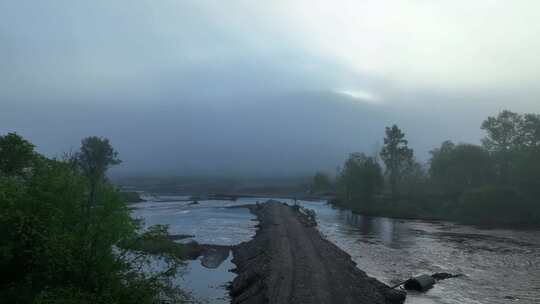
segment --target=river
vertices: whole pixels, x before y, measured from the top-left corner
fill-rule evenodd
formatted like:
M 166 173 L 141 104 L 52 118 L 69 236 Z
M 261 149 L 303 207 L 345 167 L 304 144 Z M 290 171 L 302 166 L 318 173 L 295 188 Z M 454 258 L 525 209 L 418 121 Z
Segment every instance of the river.
M 447 222 L 437 222 L 370 217 L 354 214 L 347 210 L 337 209 L 323 202 L 298 201 L 305 207 L 316 211 L 319 230 L 324 236 L 350 254 L 359 267 L 368 274 L 390 285 L 414 275 L 447 272 L 465 276 L 441 281 L 426 293 L 409 292 L 406 303 L 416 304 L 499 303 L 540 303 L 540 231 L 527 230 L 487 229 Z M 193 239 L 201 243 L 231 245 L 249 240 L 255 233 L 256 220 L 247 209 L 238 208 L 230 209 L 225 207 L 265 201 L 265 198 L 244 198 L 237 201 L 201 201 L 196 205 L 190 205 L 187 201 L 177 201 L 186 197 L 153 197 L 147 202 L 134 204 L 133 217 L 145 219 L 146 225 L 169 224 L 171 234 L 187 234 L 194 235 Z M 199 261 L 192 261 L 187 265 L 177 283 L 184 288 L 190 290 L 195 297 L 204 303 L 229 303 L 225 284 L 235 277 L 229 270 L 234 267 L 230 257 L 216 269 L 207 269 L 201 266 Z M 291 199 L 282 201 L 293 204 Z

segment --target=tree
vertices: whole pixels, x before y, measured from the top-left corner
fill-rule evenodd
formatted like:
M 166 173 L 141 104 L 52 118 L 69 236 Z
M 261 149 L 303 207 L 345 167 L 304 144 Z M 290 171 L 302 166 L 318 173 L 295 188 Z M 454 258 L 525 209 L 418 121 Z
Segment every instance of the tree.
M 362 153 L 352 153 L 346 162 L 342 171 L 338 178 L 339 182 L 340 196 L 350 203 L 351 202 L 359 200 L 368 203 L 372 201 L 374 194 L 378 193 L 382 187 L 383 181 L 382 170 L 375 158 L 369 157 Z
M 418 196 L 426 191 L 426 184 L 427 178 L 425 170 L 422 164 L 413 159 L 403 168 L 402 172 L 401 183 L 400 191 L 404 191 L 410 196 Z
M 481 128 L 486 131 L 487 135 L 482 141 L 483 145 L 493 156 L 496 161 L 496 167 L 499 180 L 502 184 L 511 184 L 512 182 L 513 165 L 516 161 L 516 158 L 527 154 L 527 150 L 540 147 L 540 115 L 536 114 L 520 114 L 505 110 L 494 117 L 488 117 L 482 124 Z
M 92 136 L 93 137 L 88 137 L 82 140 L 80 151 L 75 155 L 76 161 L 83 173 L 89 179 L 90 188 L 89 207 L 95 205 L 97 187 L 104 181 L 106 171 L 113 165 L 118 165 L 121 161 L 118 157 L 118 153 L 113 148 L 110 144 L 108 139 Z
M 166 230 L 149 230 L 153 234 L 139 234 L 141 227 L 131 218 L 129 209 L 116 188 L 104 181 L 101 186 L 95 208 L 87 209 L 89 190 L 88 178 L 71 162 L 50 159 L 37 155 L 25 168 L 29 169 L 23 178 L 0 174 L 0 268 L 2 272 L 0 279 L 0 302 L 5 303 L 144 303 L 160 303 L 166 293 L 168 302 L 173 303 L 168 282 L 178 261 L 169 254 L 159 254 L 171 268 L 159 273 L 149 274 L 139 271 L 150 260 L 138 250 L 130 250 L 119 245 L 132 243 L 143 235 L 146 240 L 156 237 L 160 240 L 169 239 Z M 18 145 L 21 141 L 10 141 Z
M 540 114 L 525 114 L 520 124 L 521 141 L 524 146 L 531 148 L 536 148 L 540 147 Z
M 103 202 L 104 198 L 97 199 L 97 193 L 105 193 L 102 190 L 105 179 L 105 174 L 109 167 L 120 163 L 117 153 L 110 144 L 107 138 L 92 137 L 83 138 L 80 150 L 75 156 L 75 162 L 79 167 L 88 182 L 89 192 L 87 203 L 84 209 L 85 211 L 82 218 L 85 227 L 84 244 L 88 249 L 85 252 L 91 255 L 86 259 L 90 261 L 95 254 L 99 249 L 100 244 L 99 237 L 92 234 L 91 226 L 94 220 L 92 216 L 94 213 L 92 209 Z M 91 271 L 92 263 L 90 263 L 84 271 Z
M 520 145 L 523 139 L 520 131 L 520 127 L 523 123 L 523 119 L 522 115 L 506 110 L 504 110 L 495 117 L 489 117 L 481 124 L 481 129 L 487 131 L 487 136 L 481 140 L 487 150 L 491 152 L 501 152 L 508 151 Z
M 540 146 L 536 147 L 531 147 L 521 150 L 515 154 L 512 165 L 511 177 L 513 185 L 517 187 L 522 192 L 526 194 L 531 200 L 537 201 L 540 197 Z
M 505 110 L 499 113 L 497 117 L 488 117 L 482 124 L 481 128 L 487 132 L 487 136 L 482 141 L 484 146 L 491 152 L 498 152 L 514 150 L 522 148 L 536 147 L 540 146 L 540 115 L 530 113 L 524 114 L 520 114 Z
M 517 113 L 505 110 L 500 112 L 497 117 L 489 117 L 481 124 L 481 129 L 485 130 L 487 134 L 486 137 L 482 139 L 483 146 L 490 152 L 496 161 L 496 170 L 501 184 L 509 184 L 509 176 L 511 168 L 513 153 L 518 150 L 522 146 L 525 139 L 522 131 L 524 126 L 523 116 Z
M 34 150 L 34 145 L 24 139 L 15 133 L 8 133 L 9 134 L 0 137 L 0 174 L 8 175 L 16 175 L 22 173 L 23 169 L 29 167 L 35 155 Z
M 450 141 L 446 141 L 442 143 L 440 148 L 435 149 L 430 152 L 432 156 L 430 162 L 429 173 L 434 182 L 442 188 L 447 193 L 459 194 L 468 189 L 482 186 L 487 184 L 491 181 L 493 174 L 493 162 L 487 150 L 480 146 L 469 144 L 460 144 L 456 145 Z
M 398 194 L 398 184 L 403 170 L 413 159 L 413 150 L 408 147 L 408 142 L 405 138 L 405 134 L 399 129 L 397 125 L 393 125 L 392 127 L 386 127 L 386 135 L 384 139 L 384 145 L 380 153 L 380 155 L 386 166 L 386 172 L 389 177 L 392 196 L 397 198 Z
M 332 183 L 328 174 L 320 172 L 317 172 L 313 178 L 313 190 L 317 192 L 324 192 L 329 191 L 332 187 Z

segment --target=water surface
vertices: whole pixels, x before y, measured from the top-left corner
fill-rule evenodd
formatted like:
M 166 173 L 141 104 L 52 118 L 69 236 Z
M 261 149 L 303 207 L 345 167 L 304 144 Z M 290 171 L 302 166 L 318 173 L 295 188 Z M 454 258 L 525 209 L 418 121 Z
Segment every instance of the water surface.
M 317 212 L 318 228 L 324 236 L 350 254 L 359 267 L 370 275 L 390 285 L 418 274 L 441 272 L 460 273 L 466 276 L 442 281 L 425 294 L 409 293 L 406 303 L 417 304 L 441 303 L 446 304 L 469 303 L 495 304 L 510 303 L 522 303 L 527 304 L 540 303 L 540 231 L 531 231 L 500 229 L 484 229 L 453 223 L 395 219 L 357 215 L 349 211 L 334 208 L 323 202 L 297 201 L 304 206 Z M 202 201 L 196 205 L 191 205 L 187 202 L 170 202 L 171 197 L 167 197 L 167 202 L 148 202 L 137 204 L 133 214 L 146 220 L 146 224 L 168 224 L 172 234 L 192 234 L 195 240 L 202 243 L 232 245 L 251 239 L 255 233 L 255 217 L 246 209 L 230 209 L 224 207 L 265 201 L 265 198 L 247 198 L 236 201 Z M 217 270 L 203 268 L 198 261 L 190 262 L 179 284 L 207 303 L 229 303 L 229 298 L 223 285 L 232 280 L 235 276 L 228 270 L 234 267 L 228 258 Z M 283 199 L 282 201 L 293 204 L 293 200 Z
M 409 292 L 406 303 L 445 303 L 449 304 L 466 303 L 540 303 L 540 231 L 530 231 L 499 229 L 484 229 L 453 223 L 395 219 L 357 215 L 347 210 L 335 209 L 324 203 L 300 202 L 304 206 L 315 210 L 318 216 L 319 230 L 330 240 L 350 254 L 359 267 L 370 275 L 390 285 L 415 275 L 442 272 L 465 274 L 465 277 L 442 280 L 431 290 L 424 294 Z
M 157 224 L 168 225 L 170 234 L 185 234 L 194 236 L 181 241 L 195 240 L 200 243 L 223 245 L 235 245 L 245 241 L 249 241 L 255 234 L 256 217 L 244 208 L 227 208 L 227 207 L 247 203 L 215 200 L 201 201 L 197 204 L 193 204 L 189 201 L 184 201 L 187 197 L 166 196 L 168 197 L 144 197 L 150 201 L 133 204 L 132 217 L 143 219 L 146 227 Z M 192 261 L 188 261 L 187 265 L 181 271 L 182 275 L 176 278 L 175 283 L 192 294 L 199 303 L 220 304 L 231 302 L 225 285 L 234 279 L 235 275 L 230 271 L 235 265 L 231 263 L 232 253 L 217 269 L 209 269 L 202 266 L 199 259 Z M 180 201 L 173 201 L 176 197 Z

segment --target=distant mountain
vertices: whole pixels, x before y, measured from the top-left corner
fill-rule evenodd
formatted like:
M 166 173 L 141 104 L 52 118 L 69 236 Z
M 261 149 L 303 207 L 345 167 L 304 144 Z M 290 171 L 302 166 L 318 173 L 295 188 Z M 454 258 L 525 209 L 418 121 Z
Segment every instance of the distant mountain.
M 184 174 L 255 175 L 260 176 L 309 174 L 320 169 L 334 172 L 336 167 L 342 164 L 349 153 L 356 151 L 375 154 L 383 143 L 384 127 L 396 123 L 404 130 L 421 159 L 426 159 L 429 150 L 452 135 L 464 138 L 478 138 L 479 131 L 477 126 L 480 122 L 468 123 L 464 120 L 452 123 L 452 114 L 438 115 L 436 109 L 402 109 L 390 103 L 374 104 L 334 92 L 302 92 L 292 94 L 255 97 L 235 102 L 231 98 L 202 102 L 187 100 L 156 101 L 152 106 L 128 103 L 122 108 L 90 103 L 86 106 L 74 105 L 23 108 L 12 105 L 9 111 L 26 120 L 10 121 L 9 115 L 3 114 L 2 130 L 17 131 L 37 144 L 40 151 L 50 155 L 57 155 L 79 146 L 81 137 L 92 135 L 107 136 L 119 152 L 123 163 L 112 174 L 119 175 L 152 173 L 171 174 Z M 37 122 L 43 128 L 32 128 Z

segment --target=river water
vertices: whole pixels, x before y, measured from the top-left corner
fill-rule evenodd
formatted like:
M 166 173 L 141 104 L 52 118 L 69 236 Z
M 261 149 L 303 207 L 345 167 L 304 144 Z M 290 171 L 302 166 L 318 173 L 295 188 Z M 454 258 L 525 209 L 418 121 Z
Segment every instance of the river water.
M 527 303 L 540 303 L 540 231 L 531 231 L 500 229 L 485 229 L 448 222 L 436 222 L 370 217 L 354 214 L 349 211 L 334 208 L 323 202 L 298 201 L 305 207 L 316 211 L 319 230 L 324 236 L 350 254 L 359 267 L 370 275 L 390 285 L 419 274 L 441 272 L 448 272 L 465 276 L 441 281 L 426 293 L 409 292 L 406 303 L 418 304 L 443 303 L 447 304 L 468 303 Z M 196 205 L 190 205 L 186 202 L 160 202 L 155 200 L 134 205 L 133 216 L 145 219 L 146 224 L 169 224 L 171 233 L 195 235 L 193 239 L 201 243 L 232 245 L 249 240 L 255 233 L 255 218 L 245 208 L 231 209 L 225 207 L 266 201 L 262 198 L 247 198 L 236 201 L 202 201 Z M 235 277 L 229 270 L 234 267 L 229 258 L 216 269 L 207 269 L 201 266 L 199 261 L 193 261 L 186 266 L 183 277 L 178 279 L 178 284 L 192 292 L 195 297 L 206 303 L 228 303 L 229 299 L 224 285 Z M 281 200 L 288 203 L 293 201 Z

